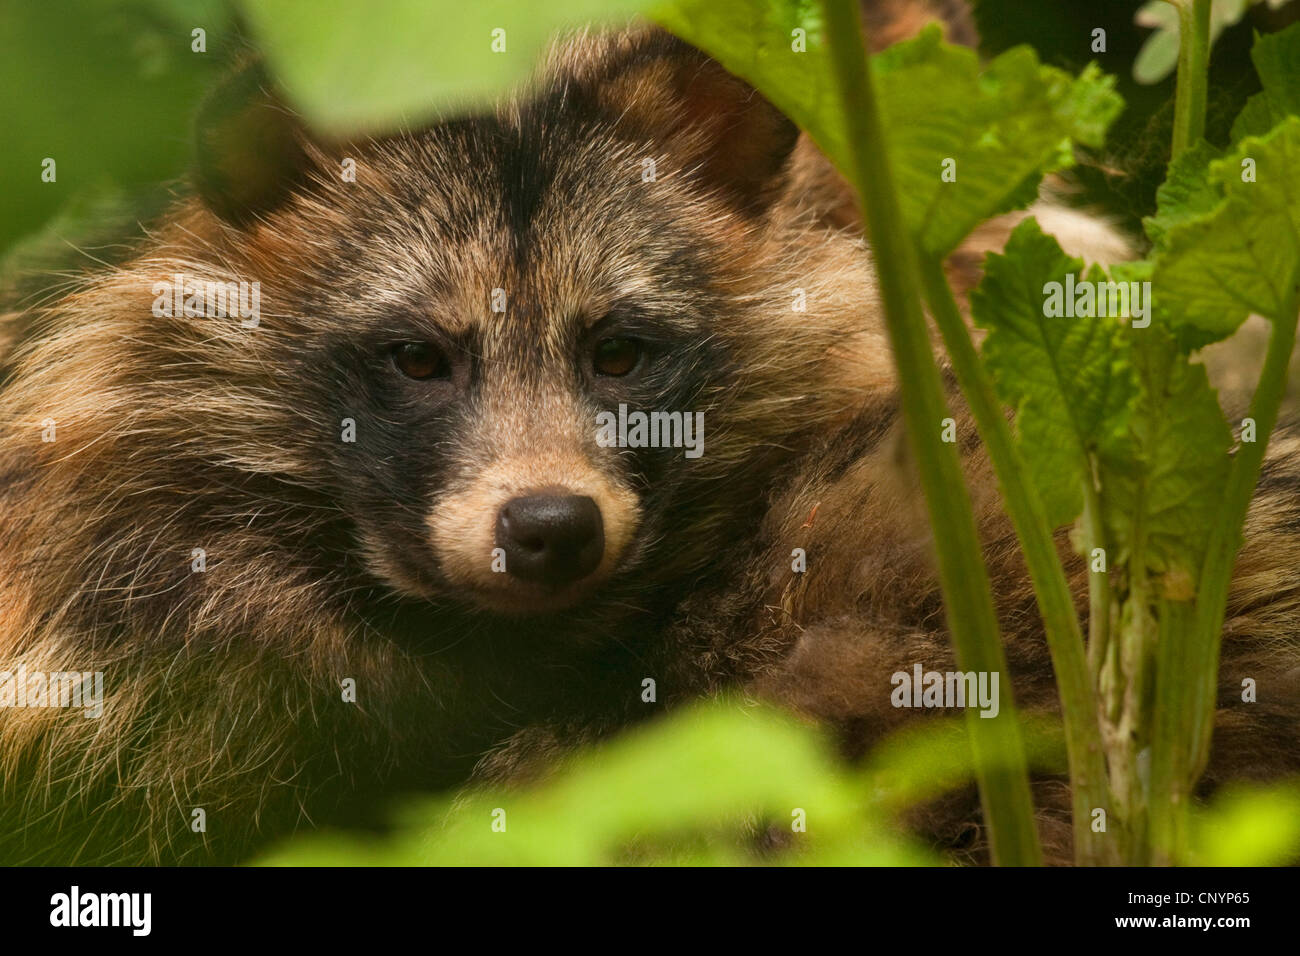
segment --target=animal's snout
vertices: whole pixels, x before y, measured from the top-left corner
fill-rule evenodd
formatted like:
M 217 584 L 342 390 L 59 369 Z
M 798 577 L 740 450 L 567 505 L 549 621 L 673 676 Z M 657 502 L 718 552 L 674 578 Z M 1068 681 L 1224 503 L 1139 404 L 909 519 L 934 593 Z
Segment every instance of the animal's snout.
M 505 503 L 498 512 L 495 533 L 496 544 L 505 552 L 506 571 L 517 578 L 551 587 L 560 587 L 580 580 L 595 570 L 603 557 L 605 545 L 603 521 L 599 507 L 591 497 L 564 493 L 544 493 L 514 498 Z

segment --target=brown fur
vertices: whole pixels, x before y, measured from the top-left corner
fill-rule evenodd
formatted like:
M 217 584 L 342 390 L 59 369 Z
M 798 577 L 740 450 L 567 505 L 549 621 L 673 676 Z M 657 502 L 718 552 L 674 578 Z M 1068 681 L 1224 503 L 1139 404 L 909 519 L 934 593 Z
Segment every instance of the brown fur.
M 104 670 L 108 694 L 101 720 L 59 710 L 0 710 L 0 854 L 7 862 L 231 861 L 303 825 L 364 822 L 386 794 L 458 782 L 481 756 L 480 776 L 516 776 L 551 753 L 645 715 L 639 681 L 654 675 L 668 704 L 739 683 L 842 727 L 854 754 L 898 722 L 883 683 L 899 663 L 949 661 L 924 518 L 899 440 L 891 364 L 865 248 L 845 188 L 822 158 L 756 95 L 700 56 L 651 31 L 570 37 L 551 60 L 539 92 L 504 102 L 495 115 L 351 145 L 300 139 L 293 189 L 243 219 L 213 200 L 179 202 L 121 268 L 89 275 L 75 291 L 25 312 L 0 399 L 0 660 L 5 668 Z M 576 380 L 572 354 L 596 322 L 628 301 L 674 339 L 662 391 L 708 416 L 705 457 L 640 459 L 594 445 L 586 423 L 595 389 L 604 408 L 623 394 Z M 598 498 L 612 541 L 604 567 L 573 592 L 547 596 L 489 577 L 485 523 L 505 497 L 558 483 Z M 1252 531 L 1270 549 L 1249 548 L 1234 594 L 1223 680 L 1232 680 L 1236 646 L 1264 676 L 1294 673 L 1293 592 L 1278 571 L 1292 566 L 1293 494 L 1268 493 L 1254 509 Z M 1021 705 L 1051 709 L 1055 694 L 1031 596 L 971 427 L 961 427 Z M 447 396 L 363 373 L 362 341 L 418 337 L 454 342 L 476 396 L 453 427 L 428 410 Z M 227 320 L 151 316 L 152 285 L 175 274 L 262 282 L 262 326 L 252 333 Z M 1225 732 L 1259 773 L 1295 762 L 1295 712 L 1263 703 L 1257 712 L 1226 711 Z M 925 825 L 941 841 L 976 818 L 962 804 Z M 807 548 L 811 571 L 797 579 L 785 572 L 792 546 Z M 951 263 L 959 289 L 974 282 L 976 255 Z M 339 443 L 340 418 L 355 415 L 362 445 Z M 357 158 L 357 184 L 339 181 L 339 157 Z M 504 317 L 487 308 L 496 286 L 511 297 Z M 339 683 L 356 680 L 358 703 L 341 702 Z M 1009 219 L 972 241 L 996 246 Z M 192 548 L 207 550 L 207 571 L 191 571 Z M 208 832 L 190 830 L 193 809 L 206 809 Z M 1246 748 L 1267 716 L 1267 748 Z M 656 159 L 658 178 L 640 182 L 643 158 Z M 790 310 L 794 289 L 805 289 L 808 311 Z M 39 440 L 48 419 L 58 423 L 55 443 Z
M 21 316 L 22 342 L 8 359 L 0 453 L 0 658 L 8 669 L 104 671 L 108 697 L 101 720 L 54 709 L 0 710 L 0 850 L 9 861 L 229 860 L 300 825 L 355 818 L 379 794 L 455 781 L 493 741 L 550 712 L 567 673 L 601 673 L 600 656 L 633 650 L 618 636 L 657 632 L 670 609 L 745 531 L 775 465 L 809 442 L 809 429 L 842 415 L 858 379 L 839 370 L 886 369 L 879 331 L 858 328 L 874 297 L 861 277 L 859 239 L 776 222 L 767 213 L 794 129 L 744 86 L 675 41 L 647 33 L 574 39 L 536 97 L 505 102 L 495 116 L 353 145 L 304 142 L 292 193 L 230 223 L 195 199 L 173 208 L 126 263 Z M 587 403 L 574 397 L 571 348 L 611 306 L 632 300 L 682 355 L 658 373 L 677 404 L 708 409 L 709 454 L 693 462 L 671 448 L 653 461 L 595 447 Z M 473 530 L 507 494 L 558 481 L 603 499 L 611 568 L 548 604 L 519 583 L 502 596 L 486 576 L 489 541 Z M 483 382 L 453 430 L 434 443 L 433 395 L 367 370 L 361 342 L 474 336 L 459 353 Z M 262 323 L 151 315 L 152 286 L 173 276 L 262 282 Z M 767 149 L 738 184 L 731 167 L 702 161 L 731 154 L 733 141 Z M 335 173 L 341 154 L 357 158 L 358 183 L 345 185 Z M 506 316 L 489 312 L 489 291 L 499 284 L 510 291 Z M 359 447 L 339 442 L 341 419 L 357 417 Z M 788 313 L 795 284 L 808 288 L 810 312 Z M 641 182 L 641 158 L 658 159 L 658 179 Z M 342 703 L 339 683 L 355 679 L 359 702 Z M 207 833 L 189 829 L 195 807 L 208 812 Z M 193 548 L 206 549 L 207 571 L 191 570 Z M 42 422 L 54 421 L 58 440 L 42 443 Z

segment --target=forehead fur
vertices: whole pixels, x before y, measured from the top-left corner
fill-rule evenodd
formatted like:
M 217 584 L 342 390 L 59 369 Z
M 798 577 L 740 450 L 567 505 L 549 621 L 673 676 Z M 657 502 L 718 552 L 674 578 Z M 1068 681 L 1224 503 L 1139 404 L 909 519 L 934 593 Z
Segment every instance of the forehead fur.
M 100 278 L 58 307 L 78 320 L 56 323 L 63 332 L 40 356 L 29 355 L 36 377 L 50 381 L 59 373 L 53 350 L 84 356 L 96 343 L 138 343 L 139 361 L 166 368 L 178 382 L 220 378 L 219 393 L 284 386 L 286 371 L 304 365 L 311 336 L 410 338 L 412 326 L 472 334 L 481 349 L 481 330 L 522 343 L 539 342 L 536 331 L 597 320 L 619 302 L 662 323 L 737 341 L 755 401 L 734 407 L 774 426 L 793 427 L 817 405 L 840 401 L 825 379 L 828 358 L 887 380 L 888 364 L 868 307 L 873 298 L 857 237 L 811 227 L 797 161 L 784 198 L 762 216 L 746 215 L 718 193 L 728 177 L 702 177 L 701 157 L 728 150 L 702 149 L 730 130 L 681 107 L 687 92 L 706 105 L 719 90 L 736 94 L 736 109 L 754 105 L 742 87 L 687 47 L 661 34 L 581 35 L 559 43 L 537 86 L 484 115 L 336 147 L 312 146 L 310 173 L 285 205 L 242 227 L 223 223 L 198 201 L 185 202 L 153 236 L 129 269 Z M 200 279 L 261 282 L 262 326 L 252 335 L 234 323 L 150 316 L 151 286 L 178 273 Z M 490 310 L 493 288 L 505 292 L 508 322 Z M 240 414 L 276 412 L 276 404 L 243 401 Z M 356 182 L 340 176 L 343 158 L 356 160 Z M 645 157 L 657 162 L 653 179 L 641 176 Z M 767 116 L 742 132 L 766 131 Z M 133 376 L 129 361 L 116 377 Z
M 725 266 L 732 246 L 755 229 L 691 180 L 688 152 L 669 130 L 657 129 L 647 108 L 634 108 L 599 75 L 604 71 L 628 77 L 638 61 L 649 58 L 649 75 L 656 76 L 665 57 L 687 56 L 676 41 L 656 40 L 628 50 L 631 39 L 580 37 L 575 49 L 607 51 L 593 59 L 570 47 L 543 84 L 485 116 L 459 119 L 329 152 L 314 147 L 308 187 L 251 231 L 234 254 L 249 259 L 249 270 L 284 275 L 286 259 L 308 278 L 313 300 L 297 304 L 321 314 L 356 314 L 358 305 L 423 317 L 456 334 L 493 321 L 492 299 L 503 294 L 513 321 L 555 322 L 561 316 L 592 323 L 621 302 L 661 314 L 661 321 L 677 322 L 704 303 L 693 300 Z M 337 172 L 342 158 L 356 161 L 356 182 L 344 182 Z M 672 85 L 640 77 L 662 97 L 672 93 Z

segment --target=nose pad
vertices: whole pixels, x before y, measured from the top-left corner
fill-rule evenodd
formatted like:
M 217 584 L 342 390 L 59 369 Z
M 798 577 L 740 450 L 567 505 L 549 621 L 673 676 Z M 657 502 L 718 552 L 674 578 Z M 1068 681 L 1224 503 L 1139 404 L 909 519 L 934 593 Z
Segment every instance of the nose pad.
M 604 537 L 602 515 L 594 500 L 586 496 L 558 494 L 539 494 L 511 499 L 499 509 L 495 531 L 496 544 L 506 552 L 506 572 L 523 580 L 556 587 L 574 582 L 589 575 L 599 564 L 604 552 Z

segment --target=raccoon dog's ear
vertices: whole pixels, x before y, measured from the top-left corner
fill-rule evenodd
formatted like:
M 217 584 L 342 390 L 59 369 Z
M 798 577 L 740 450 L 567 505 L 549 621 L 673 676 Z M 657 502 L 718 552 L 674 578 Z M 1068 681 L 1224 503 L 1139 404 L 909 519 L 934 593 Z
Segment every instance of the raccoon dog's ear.
M 596 94 L 622 124 L 631 124 L 640 133 L 661 143 L 670 160 L 746 215 L 760 215 L 776 197 L 784 181 L 787 162 L 799 136 L 798 128 L 754 89 L 702 53 L 668 34 L 658 34 L 644 45 L 610 63 Z
M 267 73 L 259 60 L 249 60 L 227 77 L 206 97 L 197 114 L 194 139 L 195 159 L 192 178 L 201 198 L 216 215 L 235 225 L 243 226 L 280 205 L 304 178 L 310 163 L 307 152 L 308 135 L 294 113 L 274 94 Z

